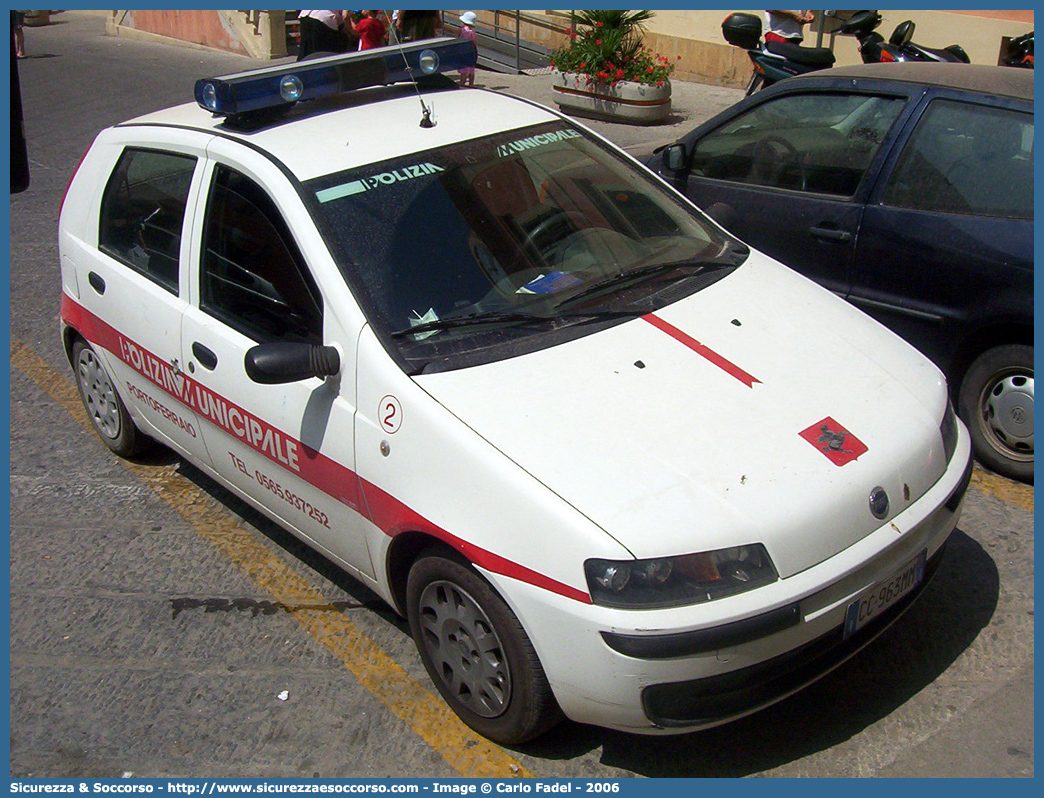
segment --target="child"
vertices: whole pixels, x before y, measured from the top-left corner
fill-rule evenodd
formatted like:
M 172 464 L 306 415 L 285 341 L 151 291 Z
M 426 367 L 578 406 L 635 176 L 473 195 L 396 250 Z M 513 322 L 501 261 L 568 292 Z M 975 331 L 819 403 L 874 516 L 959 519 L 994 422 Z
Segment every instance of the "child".
M 466 11 L 460 17 L 461 26 L 458 38 L 466 39 L 470 41 L 474 44 L 477 38 L 474 26 L 477 20 L 477 15 L 472 11 Z M 474 86 L 475 72 L 475 67 L 460 68 L 459 73 L 460 77 L 459 87 Z
M 383 46 L 385 42 L 386 30 L 385 23 L 379 17 L 380 12 L 373 10 L 364 10 L 360 21 L 356 22 L 350 15 L 348 21 L 351 28 L 359 37 L 359 51 Z

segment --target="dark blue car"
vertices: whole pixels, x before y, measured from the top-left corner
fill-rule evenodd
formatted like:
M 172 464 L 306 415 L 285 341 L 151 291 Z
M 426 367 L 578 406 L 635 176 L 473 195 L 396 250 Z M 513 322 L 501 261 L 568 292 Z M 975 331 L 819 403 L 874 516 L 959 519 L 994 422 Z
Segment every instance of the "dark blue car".
M 1033 165 L 1034 161 L 1033 70 L 956 64 L 904 63 L 835 68 L 788 79 L 742 101 L 653 156 L 648 165 L 740 238 L 851 301 L 919 348 L 946 372 L 959 414 L 970 428 L 978 460 L 993 470 L 1024 481 L 1033 481 Z

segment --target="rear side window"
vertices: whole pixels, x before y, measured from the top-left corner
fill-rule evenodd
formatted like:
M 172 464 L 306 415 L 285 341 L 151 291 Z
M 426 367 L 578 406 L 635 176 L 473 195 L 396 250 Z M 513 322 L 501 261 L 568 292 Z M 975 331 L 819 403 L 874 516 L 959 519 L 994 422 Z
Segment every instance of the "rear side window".
M 928 107 L 905 148 L 883 196 L 884 204 L 894 207 L 933 212 L 1033 219 L 1033 165 L 1034 127 L 1032 114 L 953 101 L 936 100 Z
M 178 294 L 180 251 L 186 204 L 197 159 L 185 155 L 149 150 L 128 148 L 121 156 L 103 194 L 99 233 L 99 249 L 138 271 L 173 293 Z
M 905 104 L 905 99 L 856 94 L 811 93 L 782 96 L 762 103 L 703 138 L 695 148 L 691 169 L 692 175 L 766 187 L 845 197 L 854 195 L 866 171 Z
M 201 267 L 201 308 L 255 340 L 322 343 L 322 307 L 320 294 L 279 211 L 263 189 L 247 177 L 220 164 L 216 169 L 208 207 L 204 233 L 204 249 Z

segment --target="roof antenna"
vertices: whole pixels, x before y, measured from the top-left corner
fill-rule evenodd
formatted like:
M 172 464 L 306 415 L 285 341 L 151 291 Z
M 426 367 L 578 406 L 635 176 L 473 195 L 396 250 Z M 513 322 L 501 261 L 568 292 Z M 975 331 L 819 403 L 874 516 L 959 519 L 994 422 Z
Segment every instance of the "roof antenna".
M 385 9 L 381 11 L 387 21 L 389 28 L 389 35 L 393 37 L 403 58 L 405 68 L 410 77 L 415 89 L 422 111 L 422 117 L 420 123 L 420 127 L 425 129 L 435 127 L 436 123 L 433 118 L 433 109 L 431 109 L 425 104 L 420 92 L 419 86 L 403 49 L 403 42 L 399 37 L 395 29 L 395 25 Z

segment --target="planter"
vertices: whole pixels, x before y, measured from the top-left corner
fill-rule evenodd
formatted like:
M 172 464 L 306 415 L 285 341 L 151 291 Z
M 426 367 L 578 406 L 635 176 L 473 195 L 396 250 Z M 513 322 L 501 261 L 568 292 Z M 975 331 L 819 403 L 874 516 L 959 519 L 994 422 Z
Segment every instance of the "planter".
M 614 84 L 587 82 L 587 76 L 579 73 L 560 72 L 556 69 L 552 86 L 554 102 L 567 113 L 635 124 L 654 124 L 666 118 L 671 110 L 671 88 L 669 80 L 661 87 L 622 80 Z

